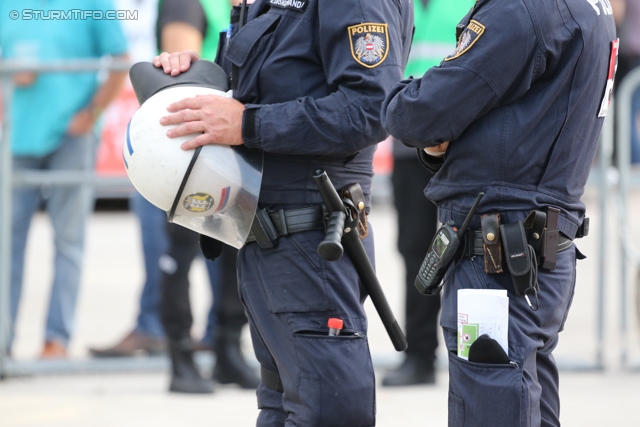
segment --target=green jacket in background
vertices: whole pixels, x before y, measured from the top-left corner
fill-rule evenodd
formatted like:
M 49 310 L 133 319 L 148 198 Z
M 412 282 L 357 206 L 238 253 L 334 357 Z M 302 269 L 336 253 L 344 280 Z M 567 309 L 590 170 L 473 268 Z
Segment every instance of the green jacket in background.
M 405 77 L 421 78 L 428 68 L 440 65 L 443 59 L 454 51 L 456 44 L 456 26 L 475 4 L 475 0 L 429 0 L 425 6 L 423 0 L 414 0 L 414 21 L 415 31 L 410 54 L 405 71 Z M 395 140 L 392 150 L 394 158 L 416 158 L 416 152 L 414 148 L 407 147 Z
M 216 55 L 219 41 L 220 33 L 228 28 L 230 24 L 230 19 L 231 7 L 228 0 L 199 0 L 205 12 L 207 23 L 207 30 L 203 41 L 202 58 L 213 61 Z
M 405 72 L 405 76 L 421 77 L 428 68 L 439 65 L 441 61 L 456 48 L 456 26 L 471 8 L 476 0 L 429 0 L 426 7 L 421 0 L 414 0 L 415 16 L 415 31 L 410 55 Z

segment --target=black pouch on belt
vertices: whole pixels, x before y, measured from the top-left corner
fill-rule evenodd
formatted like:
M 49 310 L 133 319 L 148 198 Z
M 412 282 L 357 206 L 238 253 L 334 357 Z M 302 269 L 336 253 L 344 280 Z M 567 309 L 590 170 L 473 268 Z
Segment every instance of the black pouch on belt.
M 485 214 L 481 216 L 481 227 L 483 240 L 484 262 L 484 271 L 488 274 L 498 274 L 503 272 L 501 235 L 500 230 L 500 215 L 496 213 L 494 214 Z
M 505 224 L 500 226 L 504 248 L 504 253 L 507 267 L 510 272 L 516 295 L 525 295 L 527 289 L 534 285 L 531 283 L 532 275 L 532 262 L 534 262 L 529 246 L 522 221 Z
M 353 183 L 341 190 L 341 197 L 350 200 L 352 204 L 350 211 L 350 221 L 357 221 L 357 229 L 361 240 L 368 235 L 368 226 L 365 205 L 365 198 L 361 187 L 359 183 Z

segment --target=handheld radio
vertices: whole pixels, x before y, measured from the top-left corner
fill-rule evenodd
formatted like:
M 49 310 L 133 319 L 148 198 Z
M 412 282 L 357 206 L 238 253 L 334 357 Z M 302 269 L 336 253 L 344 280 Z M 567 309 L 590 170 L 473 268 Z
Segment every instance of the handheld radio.
M 429 249 L 424 259 L 420 268 L 414 284 L 421 294 L 432 295 L 437 295 L 442 287 L 442 280 L 450 264 L 457 252 L 460 245 L 460 241 L 474 214 L 481 199 L 484 195 L 484 192 L 480 192 L 460 229 L 456 229 L 451 222 L 443 225 L 437 232 L 432 241 Z

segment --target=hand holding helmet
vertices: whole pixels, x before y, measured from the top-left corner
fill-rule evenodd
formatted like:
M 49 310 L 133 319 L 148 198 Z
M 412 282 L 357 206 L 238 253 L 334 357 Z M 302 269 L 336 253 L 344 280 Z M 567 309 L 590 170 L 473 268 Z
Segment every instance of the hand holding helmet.
M 243 105 L 231 99 L 227 87 L 227 77 L 223 70 L 215 64 L 207 61 L 198 61 L 190 65 L 189 70 L 176 76 L 167 75 L 150 63 L 135 64 L 130 71 L 133 86 L 141 105 L 130 121 L 123 146 L 123 156 L 128 175 L 135 188 L 151 203 L 167 212 L 168 220 L 238 248 L 244 244 L 255 213 L 261 180 L 262 153 L 256 150 L 252 151 L 242 146 L 232 147 L 225 141 L 230 133 L 226 126 L 230 115 L 242 115 Z M 203 134 L 204 126 L 212 126 L 209 121 L 215 115 L 223 132 Z M 176 105 L 174 114 L 167 115 L 169 105 Z M 207 134 L 207 140 L 197 139 Z
M 179 125 L 167 130 L 167 136 L 171 138 L 179 137 L 196 133 L 202 133 L 197 136 L 185 142 L 180 146 L 184 151 L 208 144 L 242 145 L 242 117 L 245 105 L 232 98 L 213 95 L 198 95 L 195 97 L 183 99 L 167 106 L 167 111 L 174 113 L 160 118 L 160 125 Z
M 186 50 L 185 51 L 172 53 L 164 52 L 157 56 L 153 60 L 153 65 L 159 68 L 163 68 L 164 72 L 173 76 L 176 76 L 181 73 L 187 71 L 190 67 L 191 63 L 196 61 L 200 58 L 199 54 L 194 51 Z

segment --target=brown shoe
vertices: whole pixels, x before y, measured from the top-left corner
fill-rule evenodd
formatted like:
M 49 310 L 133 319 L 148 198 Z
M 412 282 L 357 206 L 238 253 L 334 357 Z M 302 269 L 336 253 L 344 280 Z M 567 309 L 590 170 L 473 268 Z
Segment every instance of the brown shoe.
M 89 351 L 93 357 L 132 357 L 138 355 L 158 355 L 166 352 L 166 340 L 163 338 L 159 338 L 133 331 L 118 343 L 112 347 L 101 349 L 90 348 Z
M 62 359 L 67 357 L 67 353 L 66 349 L 62 344 L 57 341 L 47 341 L 44 345 L 43 349 L 39 357 L 41 359 Z

